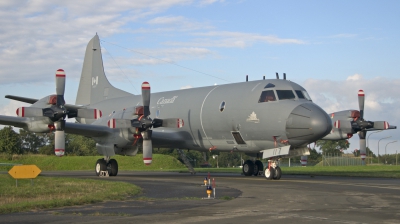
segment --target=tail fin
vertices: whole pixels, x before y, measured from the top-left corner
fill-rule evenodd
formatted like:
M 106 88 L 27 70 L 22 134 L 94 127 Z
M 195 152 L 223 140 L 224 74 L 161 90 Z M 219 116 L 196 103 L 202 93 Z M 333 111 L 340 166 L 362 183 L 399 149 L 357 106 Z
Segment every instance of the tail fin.
M 105 75 L 104 70 L 101 51 L 100 42 L 97 33 L 89 42 L 87 46 L 83 65 L 79 87 L 76 100 L 76 105 L 84 105 L 93 104 L 104 100 L 118 97 L 129 96 L 134 95 L 116 88 L 110 84 Z

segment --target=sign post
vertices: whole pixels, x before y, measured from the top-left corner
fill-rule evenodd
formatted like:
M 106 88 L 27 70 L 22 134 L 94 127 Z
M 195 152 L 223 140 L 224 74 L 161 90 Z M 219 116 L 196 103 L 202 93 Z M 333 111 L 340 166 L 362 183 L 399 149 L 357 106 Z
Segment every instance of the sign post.
M 13 166 L 13 168 L 8 172 L 15 180 L 16 178 L 16 187 L 18 187 L 18 179 L 31 179 L 31 185 L 33 185 L 33 179 L 37 177 L 40 174 L 41 170 L 35 165 L 19 165 L 17 166 Z

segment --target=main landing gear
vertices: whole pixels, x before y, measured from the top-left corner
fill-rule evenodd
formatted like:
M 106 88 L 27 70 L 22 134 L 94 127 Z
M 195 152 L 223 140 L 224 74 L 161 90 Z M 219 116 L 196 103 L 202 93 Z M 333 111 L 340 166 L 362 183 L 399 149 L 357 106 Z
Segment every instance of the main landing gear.
M 97 176 L 117 176 L 118 172 L 118 164 L 116 160 L 115 159 L 111 159 L 108 157 L 104 157 L 104 159 L 98 159 L 95 166 L 95 172 Z
M 261 161 L 257 160 L 254 162 L 251 160 L 246 160 L 243 165 L 242 171 L 245 176 L 252 176 L 252 175 L 256 176 L 260 175 L 260 171 L 262 174 L 263 168 L 263 164 Z
M 252 176 L 252 175 L 256 176 L 260 175 L 264 175 L 266 179 L 271 179 L 278 180 L 281 178 L 282 172 L 276 160 L 269 160 L 268 162 L 268 166 L 264 169 L 263 163 L 259 160 L 257 160 L 254 162 L 251 160 L 246 160 L 243 165 L 242 171 L 245 176 Z

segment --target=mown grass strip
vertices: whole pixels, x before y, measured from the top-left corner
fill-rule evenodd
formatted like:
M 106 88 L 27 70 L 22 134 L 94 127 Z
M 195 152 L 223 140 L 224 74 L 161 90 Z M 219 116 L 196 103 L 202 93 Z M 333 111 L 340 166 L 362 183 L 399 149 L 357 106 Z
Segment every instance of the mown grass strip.
M 25 211 L 35 209 L 44 209 L 100 202 L 107 200 L 122 200 L 131 195 L 135 195 L 140 193 L 142 189 L 135 185 L 123 182 L 114 182 L 103 180 L 65 178 L 51 177 L 39 177 L 35 179 L 31 187 L 31 179 L 26 179 L 18 180 L 18 187 L 16 187 L 15 180 L 7 174 L 0 174 L 0 214 Z
M 0 155 L 0 163 L 15 163 L 27 165 L 35 164 L 43 171 L 59 171 L 88 170 L 94 170 L 96 161 L 104 157 L 100 156 L 66 156 L 60 157 L 44 155 L 36 155 L 32 154 L 30 155 L 18 155 L 14 156 L 6 155 Z M 113 156 L 112 158 L 116 159 L 119 166 L 119 170 L 149 170 L 153 171 L 158 170 L 163 170 L 180 169 L 187 168 L 180 161 L 171 156 L 159 154 L 153 154 L 153 161 L 151 165 L 147 166 L 144 165 L 142 155 L 133 156 Z M 0 166 L 0 171 L 8 171 L 13 166 Z

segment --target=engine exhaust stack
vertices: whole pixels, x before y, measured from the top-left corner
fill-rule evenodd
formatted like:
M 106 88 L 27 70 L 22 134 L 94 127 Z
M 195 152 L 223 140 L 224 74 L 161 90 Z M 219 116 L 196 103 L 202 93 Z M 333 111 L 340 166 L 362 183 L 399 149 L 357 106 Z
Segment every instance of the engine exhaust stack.
M 286 80 L 286 73 L 283 73 L 283 79 Z
M 276 78 L 279 79 L 279 75 L 276 71 Z
M 248 82 L 248 75 L 246 75 L 246 82 Z

